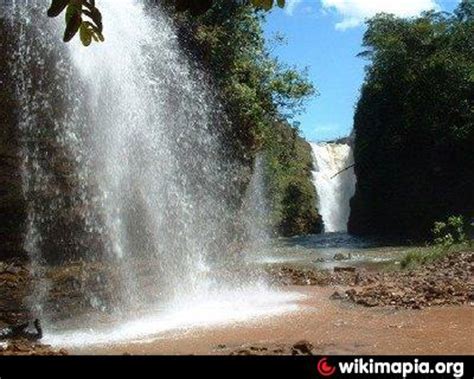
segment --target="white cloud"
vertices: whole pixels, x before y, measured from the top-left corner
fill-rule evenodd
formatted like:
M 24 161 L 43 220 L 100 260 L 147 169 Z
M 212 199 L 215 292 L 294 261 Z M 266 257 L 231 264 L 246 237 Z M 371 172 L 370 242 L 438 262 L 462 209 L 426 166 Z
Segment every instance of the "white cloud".
M 287 14 L 292 15 L 298 4 L 299 4 L 303 1 L 301 0 L 286 0 L 285 10 Z
M 391 13 L 401 17 L 406 17 L 415 16 L 424 11 L 432 9 L 441 9 L 435 0 L 321 0 L 322 4 L 323 10 L 334 10 L 343 16 L 343 20 L 336 24 L 336 29 L 343 30 L 361 25 L 366 19 L 375 15 L 380 12 Z

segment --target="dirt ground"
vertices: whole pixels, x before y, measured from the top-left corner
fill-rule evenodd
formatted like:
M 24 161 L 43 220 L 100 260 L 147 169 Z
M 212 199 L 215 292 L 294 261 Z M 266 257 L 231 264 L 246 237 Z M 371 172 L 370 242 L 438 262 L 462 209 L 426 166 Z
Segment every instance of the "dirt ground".
M 217 354 L 291 354 L 291 346 L 300 341 L 305 341 L 312 346 L 311 353 L 318 354 L 474 354 L 474 307 L 469 305 L 432 307 L 421 310 L 407 309 L 397 309 L 386 307 L 371 308 L 354 304 L 347 300 L 331 300 L 330 297 L 335 289 L 330 287 L 310 287 L 296 286 L 288 287 L 288 291 L 299 291 L 307 296 L 300 304 L 300 311 L 282 316 L 257 320 L 225 327 L 187 331 L 177 335 L 163 335 L 154 341 L 71 350 L 71 354 L 192 354 L 200 355 Z

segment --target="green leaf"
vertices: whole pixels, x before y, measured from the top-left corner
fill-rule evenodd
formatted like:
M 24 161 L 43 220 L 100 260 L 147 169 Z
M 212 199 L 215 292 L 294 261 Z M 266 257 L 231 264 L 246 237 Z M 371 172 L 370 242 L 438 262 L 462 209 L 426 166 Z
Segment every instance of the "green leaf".
M 273 5 L 273 0 L 251 0 L 251 2 L 254 6 L 258 8 L 262 8 L 267 11 L 271 9 Z
M 285 6 L 285 0 L 277 0 L 277 3 L 280 8 L 284 8 Z
M 67 25 L 71 19 L 78 16 L 80 17 L 82 12 L 82 6 L 76 3 L 72 3 L 67 6 L 66 14 L 65 18 Z
M 85 27 L 86 27 L 90 34 L 92 39 L 93 39 L 97 42 L 104 42 L 105 39 L 104 38 L 102 33 L 95 25 L 88 21 L 83 21 L 82 25 Z
M 96 8 L 92 8 L 91 10 L 83 10 L 83 13 L 91 19 L 96 25 L 98 29 L 102 32 L 103 29 L 102 18 L 101 12 Z
M 55 17 L 62 13 L 69 3 L 69 0 L 53 0 L 51 5 L 47 12 L 48 17 Z
M 82 22 L 81 10 L 78 11 L 77 5 L 69 5 L 66 14 L 66 23 L 67 23 L 65 32 L 63 38 L 64 42 L 69 42 L 76 34 L 81 26 Z
M 81 26 L 80 27 L 80 37 L 81 41 L 84 46 L 89 46 L 91 43 L 93 34 L 85 22 L 82 22 Z

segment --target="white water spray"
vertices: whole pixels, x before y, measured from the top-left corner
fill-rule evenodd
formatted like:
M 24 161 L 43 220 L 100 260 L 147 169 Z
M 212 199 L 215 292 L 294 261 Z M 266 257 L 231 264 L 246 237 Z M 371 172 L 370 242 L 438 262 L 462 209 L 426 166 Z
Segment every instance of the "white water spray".
M 30 256 L 37 287 L 31 300 L 33 312 L 45 321 L 46 341 L 68 344 L 99 343 L 113 335 L 114 341 L 153 334 L 167 328 L 188 327 L 196 323 L 232 321 L 288 310 L 287 297 L 274 292 L 248 272 L 248 267 L 227 251 L 235 218 L 236 179 L 241 169 L 226 157 L 221 141 L 227 123 L 203 76 L 193 68 L 182 52 L 170 21 L 159 8 L 148 9 L 134 0 L 102 0 L 100 5 L 104 21 L 106 42 L 84 48 L 77 39 L 66 45 L 60 39 L 64 24 L 62 19 L 45 18 L 46 4 L 16 5 L 12 11 L 12 27 L 17 38 L 11 69 L 19 103 L 18 122 L 22 137 L 24 160 L 24 192 L 29 207 L 25 246 Z M 103 328 L 88 317 L 75 321 L 67 318 L 85 311 L 89 314 L 107 314 L 120 328 Z M 60 278 L 71 278 L 58 286 L 49 283 Z M 83 328 L 92 330 L 84 340 Z M 66 320 L 59 327 L 58 318 Z
M 268 244 L 271 238 L 272 230 L 270 219 L 270 206 L 267 193 L 265 179 L 265 159 L 262 154 L 258 154 L 255 159 L 253 172 L 247 189 L 244 201 L 243 218 L 245 229 L 246 241 L 249 249 L 259 248 Z
M 324 221 L 324 233 L 341 232 L 346 232 L 350 211 L 350 199 L 354 195 L 356 179 L 353 168 L 340 172 L 353 163 L 353 155 L 351 145 L 340 143 L 310 143 L 313 151 L 315 169 L 313 173 L 313 180 L 318 196 L 318 209 Z

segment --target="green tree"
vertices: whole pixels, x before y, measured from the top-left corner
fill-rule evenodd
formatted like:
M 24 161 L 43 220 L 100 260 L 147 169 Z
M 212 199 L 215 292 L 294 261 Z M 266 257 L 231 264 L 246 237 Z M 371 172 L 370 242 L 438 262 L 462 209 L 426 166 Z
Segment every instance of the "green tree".
M 432 11 L 412 19 L 398 18 L 392 15 L 380 14 L 368 21 L 363 43 L 366 49 L 361 55 L 370 61 L 355 114 L 354 125 L 356 133 L 355 146 L 355 168 L 358 179 L 356 194 L 352 202 L 352 213 L 349 225 L 351 231 L 356 233 L 399 234 L 422 238 L 427 236 L 435 220 L 444 219 L 453 214 L 459 214 L 469 218 L 474 215 L 474 166 L 472 162 L 474 155 L 474 25 L 472 1 L 463 0 L 453 14 Z
M 320 231 L 321 221 L 316 209 L 316 193 L 311 181 L 312 158 L 310 146 L 299 136 L 298 129 L 292 126 L 289 121 L 303 109 L 306 99 L 316 93 L 305 72 L 282 64 L 270 56 L 263 33 L 262 25 L 265 20 L 265 12 L 257 11 L 250 4 L 244 5 L 230 1 L 222 0 L 216 2 L 209 11 L 198 17 L 194 17 L 188 13 L 176 13 L 172 6 L 169 10 L 175 20 L 187 50 L 192 52 L 194 62 L 200 62 L 218 87 L 225 110 L 231 121 L 231 125 L 227 138 L 226 151 L 240 158 L 242 162 L 250 167 L 257 151 L 265 151 L 267 166 L 267 181 L 273 213 L 272 222 L 283 234 L 290 235 Z M 301 196 L 290 196 L 299 192 Z

